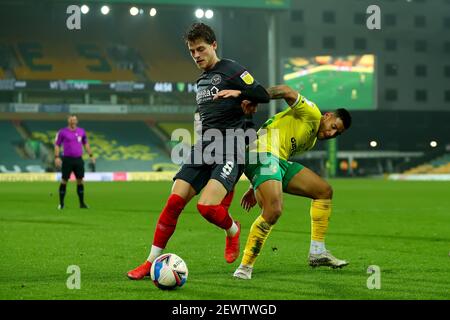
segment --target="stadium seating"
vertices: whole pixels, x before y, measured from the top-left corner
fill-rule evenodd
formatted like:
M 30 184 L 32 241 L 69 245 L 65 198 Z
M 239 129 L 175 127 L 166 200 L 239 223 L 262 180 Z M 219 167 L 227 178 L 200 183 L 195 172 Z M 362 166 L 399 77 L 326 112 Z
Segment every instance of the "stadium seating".
M 404 172 L 406 174 L 450 174 L 450 154 L 445 154 L 425 164 L 422 164 L 416 167 L 410 169 Z
M 187 51 L 183 51 L 178 43 L 178 47 L 158 34 L 152 34 L 153 40 L 147 37 L 125 37 L 127 43 L 118 43 L 111 41 L 111 37 L 100 32 L 92 32 L 92 34 L 75 37 L 56 36 L 52 38 L 39 34 L 34 38 L 18 35 L 9 39 L 5 38 L 0 39 L 0 58 L 8 65 L 11 72 L 19 80 L 54 80 L 75 79 L 109 81 L 124 81 L 191 82 L 198 76 L 198 71 L 192 62 Z M 0 78 L 5 77 L 5 66 L 1 65 Z
M 450 154 L 446 154 L 432 161 L 431 163 L 433 167 L 430 171 L 429 173 L 437 174 L 444 173 L 449 174 L 450 172 Z
M 153 171 L 153 164 L 171 164 L 169 155 L 163 147 L 164 142 L 152 132 L 144 122 L 137 122 L 84 121 L 79 125 L 86 129 L 89 142 L 97 160 L 96 170 L 100 172 L 119 171 Z M 33 137 L 45 143 L 53 143 L 58 130 L 64 127 L 64 123 L 57 121 L 28 121 L 24 125 L 32 134 Z M 89 158 L 85 155 L 85 159 Z
M 21 148 L 24 144 L 24 139 L 21 137 L 11 121 L 0 121 L 0 173 L 10 171 L 18 172 L 35 171 L 41 171 L 45 168 L 41 166 L 42 162 L 38 159 L 28 159 Z
M 85 79 L 107 81 L 116 81 L 118 80 L 127 81 L 138 80 L 132 71 L 119 69 L 107 56 L 105 45 L 102 43 L 76 43 L 54 42 L 20 41 L 15 44 L 18 53 L 18 57 L 20 65 L 14 68 L 14 73 L 17 79 L 40 80 Z
M 127 46 L 136 50 L 144 61 L 146 66 L 145 74 L 148 80 L 158 82 L 193 82 L 198 76 L 200 72 L 196 67 L 191 58 L 185 44 L 180 37 L 174 39 L 166 36 L 169 34 L 178 34 L 179 30 L 174 23 L 168 21 L 164 22 L 162 20 L 156 32 L 142 33 L 137 31 L 135 37 L 124 37 Z M 156 27 L 154 24 L 152 28 Z
M 192 138 L 193 136 L 194 138 L 194 131 L 193 122 L 159 122 L 158 125 L 167 135 L 167 137 L 171 137 L 173 131 L 177 129 L 184 129 L 188 131 Z

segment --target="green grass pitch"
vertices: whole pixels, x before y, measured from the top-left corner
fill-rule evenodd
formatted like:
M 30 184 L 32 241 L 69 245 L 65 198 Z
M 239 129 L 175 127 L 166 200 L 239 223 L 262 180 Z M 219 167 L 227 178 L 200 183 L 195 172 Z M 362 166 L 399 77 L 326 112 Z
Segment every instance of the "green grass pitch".
M 448 182 L 399 182 L 380 180 L 331 180 L 335 197 L 326 247 L 338 257 L 350 260 L 350 265 L 342 270 L 311 269 L 306 262 L 310 238 L 309 199 L 285 195 L 285 211 L 271 234 L 256 265 L 252 281 L 233 280 L 232 273 L 239 263 L 227 264 L 223 258 L 224 232 L 205 221 L 197 212 L 194 201 L 188 205 L 180 218 L 177 229 L 169 244 L 166 252 L 173 252 L 185 259 L 189 269 L 189 279 L 182 289 L 168 292 L 157 289 L 149 280 L 131 281 L 126 278 L 125 272 L 145 260 L 157 218 L 170 189 L 171 182 L 86 183 L 86 200 L 92 209 L 78 210 L 74 183 L 69 184 L 65 211 L 57 211 L 57 183 L 0 183 L 0 299 L 195 299 L 280 299 L 284 300 L 305 299 L 448 299 L 450 290 L 450 202 Z M 239 200 L 248 184 L 240 182 L 231 208 L 232 216 L 242 222 L 242 250 L 251 224 L 258 213 L 256 209 L 246 214 L 238 206 Z M 67 269 L 72 264 L 81 268 L 81 290 L 70 290 L 66 287 Z M 369 290 L 367 268 L 371 265 L 378 265 L 381 271 L 381 288 Z

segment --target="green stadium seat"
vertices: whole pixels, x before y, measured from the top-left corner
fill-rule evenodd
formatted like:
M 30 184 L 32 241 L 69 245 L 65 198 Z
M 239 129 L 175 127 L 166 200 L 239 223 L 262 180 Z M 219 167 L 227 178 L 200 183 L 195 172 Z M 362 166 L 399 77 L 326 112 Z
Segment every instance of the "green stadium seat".
M 0 121 L 0 136 L 2 137 L 0 140 L 0 173 L 5 171 L 24 172 L 30 171 L 29 168 L 32 167 L 36 168 L 40 167 L 40 170 L 44 170 L 41 161 L 38 159 L 27 159 L 21 156 L 16 146 L 25 141 L 21 137 L 11 121 Z

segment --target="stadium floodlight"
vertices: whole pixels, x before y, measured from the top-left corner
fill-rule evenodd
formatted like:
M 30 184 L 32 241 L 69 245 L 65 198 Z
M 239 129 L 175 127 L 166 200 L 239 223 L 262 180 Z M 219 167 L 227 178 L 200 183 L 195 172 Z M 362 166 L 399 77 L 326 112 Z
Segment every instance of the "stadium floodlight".
M 430 146 L 433 148 L 437 147 L 437 142 L 433 140 L 434 141 L 430 141 Z
M 378 145 L 377 141 L 373 140 L 371 142 L 370 140 L 370 145 L 373 149 L 374 148 Z
M 101 12 L 103 15 L 107 15 L 110 11 L 110 8 L 106 5 L 105 5 L 101 7 Z
M 214 14 L 213 10 L 208 9 L 207 11 L 206 9 L 205 16 L 208 20 L 209 19 L 213 18 Z
M 141 16 L 144 12 L 144 10 L 143 9 L 139 9 L 139 14 L 141 14 Z
M 157 14 L 157 10 L 155 8 L 151 8 L 149 12 L 149 15 L 153 17 L 154 16 Z
M 136 16 L 139 12 L 139 9 L 136 7 L 131 7 L 129 11 L 132 16 Z
M 83 14 L 87 14 L 89 11 L 89 7 L 86 5 L 82 5 L 81 7 L 81 11 Z
M 200 19 L 203 18 L 204 14 L 204 10 L 202 9 L 197 9 L 195 12 L 195 16 Z

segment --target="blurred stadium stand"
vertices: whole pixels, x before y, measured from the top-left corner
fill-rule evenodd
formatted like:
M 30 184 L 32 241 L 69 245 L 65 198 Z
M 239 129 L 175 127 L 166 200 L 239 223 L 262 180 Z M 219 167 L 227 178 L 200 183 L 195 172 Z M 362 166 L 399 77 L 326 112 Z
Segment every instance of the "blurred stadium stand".
M 175 41 L 166 35 L 180 32 L 169 20 L 161 20 L 158 25 L 150 25 L 143 22 L 139 25 L 122 25 L 120 29 L 116 25 L 98 21 L 96 17 L 83 16 L 84 23 L 96 24 L 95 28 L 84 28 L 76 32 L 68 33 L 66 28 L 55 28 L 55 21 L 44 20 L 45 9 L 39 5 L 35 8 L 23 7 L 24 12 L 18 12 L 22 19 L 27 19 L 25 24 L 9 21 L 15 27 L 0 31 L 0 67 L 8 71 L 10 76 L 20 80 L 58 80 L 73 79 L 111 81 L 193 81 L 198 73 L 184 47 L 184 42 L 179 34 Z M 2 13 L 1 17 L 6 25 L 9 17 Z M 152 32 L 142 32 L 144 28 Z M 31 33 L 30 26 L 34 26 Z
M 140 43 L 136 40 L 132 43 L 120 44 L 115 43 L 109 44 L 104 42 L 105 37 L 99 34 L 98 39 L 88 40 L 83 39 L 78 42 L 72 42 L 66 38 L 59 39 L 53 42 L 48 39 L 41 42 L 31 39 L 10 43 L 2 42 L 0 46 L 12 48 L 16 59 L 14 63 L 8 63 L 11 73 L 15 79 L 24 80 L 62 80 L 71 79 L 111 81 L 191 81 L 195 78 L 196 74 L 191 61 L 186 55 L 169 46 L 169 42 L 162 37 L 158 39 L 149 39 Z M 43 35 L 36 35 L 37 39 Z M 159 43 L 154 46 L 149 45 Z
M 17 123 L 10 121 L 0 121 L 0 148 L 1 152 L 0 163 L 0 173 L 5 172 L 44 172 L 46 167 L 42 166 L 46 159 L 46 147 L 40 148 L 40 143 L 27 138 L 22 135 L 19 130 L 16 129 Z
M 152 129 L 148 124 L 142 121 L 81 121 L 80 126 L 86 128 L 91 148 L 97 158 L 96 171 L 112 172 L 117 171 L 158 171 L 162 168 L 169 168 L 174 169 L 170 159 L 170 154 L 167 147 L 167 140 L 162 140 Z M 2 137 L 0 147 L 2 151 L 0 161 L 0 172 L 10 171 L 33 172 L 53 171 L 53 144 L 58 130 L 66 125 L 61 121 L 0 121 L 0 132 Z
M 44 44 L 30 41 L 31 42 L 20 42 L 16 46 L 18 53 L 19 66 L 15 67 L 13 71 L 16 79 L 23 80 L 53 80 L 76 79 L 87 79 L 107 81 L 133 81 L 138 79 L 131 69 L 121 68 L 119 63 L 115 63 L 107 56 L 105 48 L 98 44 L 83 43 L 76 46 L 62 42 Z
M 97 171 L 151 171 L 153 164 L 160 163 L 160 164 L 171 163 L 169 155 L 163 146 L 165 142 L 160 140 L 158 136 L 142 121 L 135 121 L 131 122 L 125 121 L 81 121 L 80 126 L 86 129 L 91 147 L 98 160 L 96 165 Z M 33 138 L 45 144 L 52 144 L 59 129 L 64 126 L 64 123 L 52 121 L 26 121 L 21 125 L 29 130 Z
M 426 163 L 412 168 L 403 172 L 406 174 L 450 174 L 450 153 L 443 154 L 445 155 L 440 156 L 433 160 Z
M 53 170 L 52 147 L 55 131 L 65 126 L 65 115 L 70 112 L 79 113 L 80 125 L 85 128 L 98 156 L 97 171 L 140 171 L 173 169 L 170 159 L 170 135 L 174 129 L 183 128 L 193 134 L 193 111 L 195 107 L 195 81 L 200 72 L 193 63 L 182 37 L 185 30 L 195 19 L 190 6 L 162 6 L 155 20 L 146 14 L 131 17 L 128 4 L 111 3 L 112 10 L 108 16 L 101 16 L 98 5 L 91 2 L 91 11 L 82 17 L 82 30 L 70 31 L 65 27 L 67 1 L 45 1 L 9 0 L 0 3 L 0 121 L 1 143 L 0 164 L 12 171 L 15 164 L 21 169 Z M 277 10 L 277 64 L 280 70 L 286 60 L 291 73 L 310 63 L 312 58 L 330 60 L 337 66 L 372 65 L 375 56 L 375 69 L 372 110 L 352 110 L 353 122 L 351 130 L 338 139 L 338 176 L 382 175 L 387 173 L 448 172 L 450 105 L 450 41 L 449 6 L 448 2 L 414 1 L 400 6 L 399 1 L 383 1 L 383 32 L 367 31 L 365 24 L 367 1 L 344 0 L 337 7 L 334 1 L 292 0 L 290 10 Z M 215 18 L 207 22 L 215 28 L 219 41 L 218 56 L 235 59 L 248 68 L 263 85 L 268 85 L 267 11 L 225 7 L 216 9 Z M 318 172 L 325 173 L 327 165 L 326 143 L 318 143 L 314 150 L 296 159 Z M 268 118 L 268 106 L 260 106 L 255 119 L 256 127 Z M 308 98 L 313 101 L 322 94 L 323 81 Z M 283 82 L 283 72 L 278 69 L 277 82 Z M 426 21 L 424 25 L 413 25 L 415 20 Z M 276 107 L 280 110 L 286 106 L 280 101 Z M 377 147 L 370 147 L 370 141 L 377 141 Z M 430 141 L 438 141 L 435 147 L 430 146 Z M 406 4 L 409 10 L 399 10 Z M 324 113 L 327 107 L 319 105 Z

